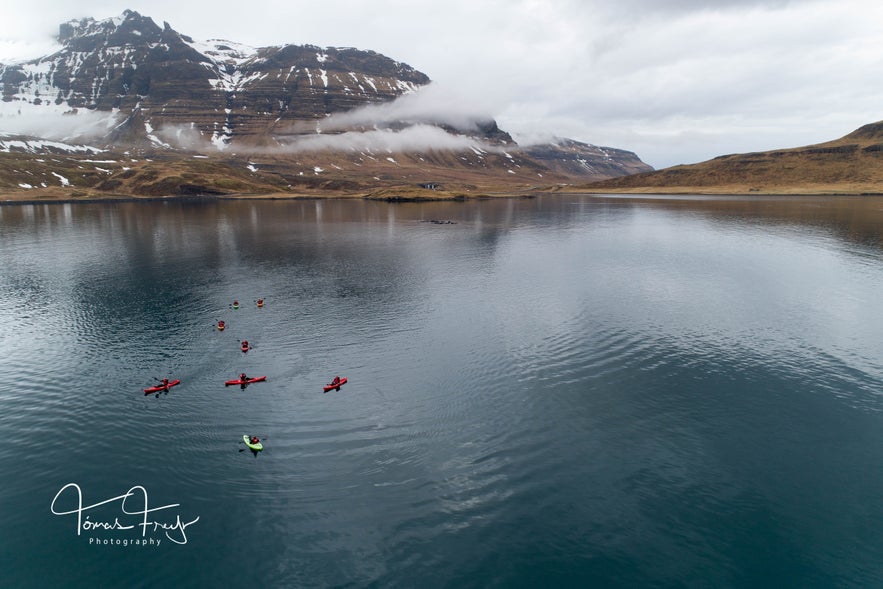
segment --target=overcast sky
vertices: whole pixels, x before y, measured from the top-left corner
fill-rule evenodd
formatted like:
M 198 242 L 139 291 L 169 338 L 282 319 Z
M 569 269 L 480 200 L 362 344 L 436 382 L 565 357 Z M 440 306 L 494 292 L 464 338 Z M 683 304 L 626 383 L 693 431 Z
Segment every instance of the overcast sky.
M 719 155 L 799 146 L 838 138 L 864 124 L 883 119 L 883 2 L 876 0 L 375 0 L 368 2 L 340 0 L 263 0 L 259 2 L 184 0 L 0 0 L 0 63 L 48 54 L 60 23 L 89 16 L 99 20 L 120 15 L 127 7 L 199 40 L 220 38 L 252 45 L 308 44 L 371 49 L 417 68 L 434 80 L 435 93 L 449 107 L 489 114 L 521 143 L 549 134 L 632 151 L 655 168 L 706 160 Z

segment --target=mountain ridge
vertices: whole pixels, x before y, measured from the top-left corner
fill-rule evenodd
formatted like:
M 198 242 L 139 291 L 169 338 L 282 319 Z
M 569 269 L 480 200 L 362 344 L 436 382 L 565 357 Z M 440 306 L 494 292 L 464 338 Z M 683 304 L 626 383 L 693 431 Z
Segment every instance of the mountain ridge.
M 224 40 L 198 41 L 128 9 L 121 16 L 98 21 L 89 17 L 59 25 L 60 49 L 48 56 L 0 67 L 0 152 L 0 190 L 57 193 L 66 189 L 89 194 L 189 194 L 203 190 L 207 195 L 272 190 L 277 193 L 336 191 L 354 194 L 398 187 L 429 185 L 463 193 L 481 190 L 513 190 L 545 183 L 556 184 L 603 178 L 652 169 L 629 151 L 558 139 L 544 146 L 522 147 L 490 117 L 455 117 L 413 108 L 413 103 L 432 82 L 428 76 L 409 65 L 369 50 L 293 45 L 255 47 Z M 29 132 L 28 121 L 50 121 L 55 126 L 44 133 Z M 38 156 L 47 154 L 67 157 L 60 172 Z M 97 150 L 116 166 L 92 164 Z M 411 99 L 410 110 L 398 106 L 403 98 Z M 87 171 L 66 176 L 79 167 Z
M 177 128 L 188 128 L 220 148 L 230 144 L 235 134 L 241 143 L 267 144 L 269 128 L 290 122 L 315 120 L 369 103 L 388 101 L 429 83 L 429 77 L 413 68 L 376 53 L 357 50 L 290 45 L 255 48 L 227 41 L 199 42 L 177 32 L 165 22 L 163 28 L 134 11 L 125 11 L 121 17 L 96 21 L 90 18 L 61 24 L 58 38 L 63 48 L 49 56 L 0 68 L 4 102 L 38 107 L 51 102 L 75 115 L 80 108 L 109 114 L 116 110 L 127 116 L 139 111 L 145 126 L 123 134 L 131 141 L 138 138 L 141 144 L 163 146 L 174 140 Z M 159 137 L 151 131 L 166 128 L 166 137 Z M 127 126 L 131 122 L 124 116 L 120 125 Z
M 299 45 L 255 47 L 224 40 L 198 41 L 128 9 L 121 16 L 98 21 L 89 17 L 59 25 L 60 50 L 40 58 L 0 67 L 0 189 L 7 191 L 75 192 L 96 195 L 115 193 L 152 197 L 163 190 L 171 194 L 253 192 L 268 190 L 314 194 L 324 190 L 363 193 L 392 187 L 441 186 L 457 191 L 510 190 L 546 183 L 555 184 L 603 178 L 652 169 L 633 153 L 559 138 L 543 146 L 522 147 L 490 117 L 456 117 L 412 108 L 420 93 L 431 85 L 430 77 L 409 65 L 369 50 Z M 53 114 L 53 129 L 34 133 L 24 123 L 49 120 Z M 52 170 L 46 154 L 66 157 L 53 160 L 62 170 Z M 115 165 L 91 163 L 96 154 Z M 408 109 L 398 101 L 409 98 Z M 66 176 L 79 167 L 86 171 Z

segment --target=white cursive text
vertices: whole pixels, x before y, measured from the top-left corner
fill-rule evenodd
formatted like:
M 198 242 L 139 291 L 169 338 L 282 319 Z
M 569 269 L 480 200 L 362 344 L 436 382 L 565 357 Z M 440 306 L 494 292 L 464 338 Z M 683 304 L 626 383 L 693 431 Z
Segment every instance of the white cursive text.
M 51 504 L 51 512 L 55 515 L 66 515 L 77 514 L 77 536 L 81 535 L 81 531 L 110 530 L 128 530 L 141 526 L 141 536 L 145 538 L 149 528 L 153 531 L 162 530 L 168 539 L 178 544 L 187 544 L 186 528 L 199 520 L 199 516 L 188 522 L 182 522 L 180 515 L 176 514 L 174 523 L 161 522 L 149 519 L 149 515 L 155 512 L 170 509 L 181 505 L 173 504 L 152 508 L 148 507 L 148 497 L 146 489 L 140 485 L 131 487 L 125 494 L 84 506 L 82 490 L 76 483 L 69 483 L 58 491 Z M 96 508 L 116 501 L 120 502 L 121 513 L 127 516 L 138 516 L 141 522 L 129 525 L 120 522 L 118 516 L 111 521 L 92 521 L 90 514 L 83 521 L 83 514 Z M 73 489 L 76 497 L 76 508 L 65 511 L 60 511 L 55 508 L 60 496 L 69 489 Z

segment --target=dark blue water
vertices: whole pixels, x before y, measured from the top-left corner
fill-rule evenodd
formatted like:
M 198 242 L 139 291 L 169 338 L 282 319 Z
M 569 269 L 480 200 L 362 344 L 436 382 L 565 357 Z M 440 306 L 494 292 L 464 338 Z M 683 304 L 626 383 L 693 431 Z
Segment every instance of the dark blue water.
M 455 203 L 393 205 L 358 201 L 242 201 L 0 206 L 0 437 L 0 587 L 876 587 L 883 579 L 883 199 L 630 199 L 556 196 Z M 183 381 L 167 393 L 145 396 L 141 391 L 165 376 Z M 222 384 L 242 372 L 268 379 L 243 389 Z M 258 434 L 266 448 L 256 456 L 241 444 L 243 434 Z M 336 373 L 350 380 L 341 390 L 322 394 L 322 388 Z M 255 346 L 245 355 L 238 349 L 241 338 Z

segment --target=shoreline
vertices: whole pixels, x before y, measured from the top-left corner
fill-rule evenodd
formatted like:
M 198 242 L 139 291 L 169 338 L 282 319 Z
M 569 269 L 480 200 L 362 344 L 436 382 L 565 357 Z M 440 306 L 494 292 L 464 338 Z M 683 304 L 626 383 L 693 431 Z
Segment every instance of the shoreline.
M 343 193 L 323 194 L 259 193 L 191 195 L 144 196 L 116 194 L 100 195 L 66 196 L 50 194 L 38 195 L 24 193 L 0 194 L 0 206 L 51 204 L 128 203 L 137 202 L 215 202 L 235 200 L 367 200 L 392 203 L 463 202 L 491 199 L 529 199 L 541 196 L 561 196 L 582 195 L 600 197 L 608 196 L 616 198 L 629 197 L 639 199 L 650 197 L 718 197 L 747 198 L 752 200 L 781 197 L 883 197 L 883 191 L 786 190 L 778 191 L 734 191 L 654 189 L 632 190 L 598 190 L 559 187 L 526 191 L 492 191 L 471 194 L 455 193 L 425 195 L 403 194 L 347 194 Z
M 472 193 L 439 191 L 431 194 L 419 194 L 386 189 L 373 193 L 298 193 L 249 193 L 142 196 L 119 194 L 95 194 L 74 196 L 54 194 L 33 195 L 24 192 L 7 194 L 0 194 L 0 205 L 95 203 L 126 202 L 166 202 L 170 201 L 191 202 L 215 202 L 229 200 L 366 200 L 395 203 L 400 202 L 441 202 L 479 200 L 491 198 L 531 198 L 547 192 L 540 190 L 485 191 Z

